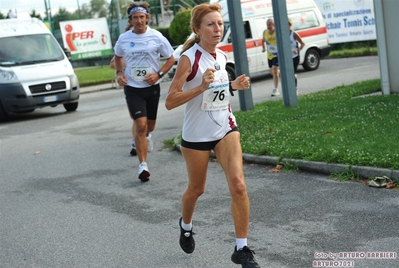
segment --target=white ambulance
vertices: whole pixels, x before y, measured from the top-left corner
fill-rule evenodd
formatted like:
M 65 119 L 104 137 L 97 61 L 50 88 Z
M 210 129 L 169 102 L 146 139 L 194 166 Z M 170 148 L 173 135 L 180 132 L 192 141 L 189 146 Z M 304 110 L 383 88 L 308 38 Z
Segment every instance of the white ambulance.
M 14 113 L 31 112 L 38 108 L 47 107 L 53 107 L 62 104 L 67 111 L 73 111 L 77 110 L 80 93 L 79 81 L 67 56 L 54 37 L 43 22 L 35 18 L 28 19 L 8 19 L 0 20 L 0 121 L 6 120 L 9 113 Z
M 321 59 L 329 54 L 330 50 L 326 26 L 321 13 L 317 6 L 313 0 L 286 0 L 288 17 L 293 21 L 293 30 L 299 34 L 305 43 L 305 47 L 300 51 L 300 63 L 306 71 L 316 70 L 319 66 Z M 245 41 L 247 52 L 249 72 L 252 75 L 269 71 L 268 62 L 266 53 L 262 52 L 262 43 L 263 33 L 266 28 L 266 20 L 273 17 L 272 0 L 241 0 L 241 7 L 244 27 Z M 233 34 L 229 21 L 227 1 L 225 0 L 211 2 L 218 2 L 222 8 L 222 14 L 224 22 L 224 35 L 221 42 L 218 44 L 218 48 L 225 52 L 228 57 L 227 70 L 231 78 L 235 78 L 235 66 L 232 41 L 231 35 Z M 175 64 L 169 76 L 173 76 L 176 66 Z M 182 45 L 176 49 L 175 54 L 179 54 L 179 48 L 181 51 Z

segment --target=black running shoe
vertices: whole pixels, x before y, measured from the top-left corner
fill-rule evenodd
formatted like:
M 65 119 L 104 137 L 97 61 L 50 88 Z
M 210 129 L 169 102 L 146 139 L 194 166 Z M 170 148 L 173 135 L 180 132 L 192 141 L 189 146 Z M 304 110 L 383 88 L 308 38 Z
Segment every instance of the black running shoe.
M 137 155 L 137 151 L 135 146 L 136 145 L 132 144 L 131 147 L 130 155 L 135 156 Z
M 235 246 L 234 252 L 231 257 L 231 260 L 236 264 L 241 264 L 242 266 L 242 268 L 260 268 L 254 257 L 255 252 L 251 250 L 246 246 L 243 246 L 245 247 L 241 250 L 237 251 L 237 249 Z
M 195 242 L 193 237 L 194 233 L 191 229 L 191 231 L 187 231 L 185 230 L 181 227 L 182 219 L 183 218 L 180 218 L 179 223 L 181 233 L 179 242 L 182 249 L 185 253 L 190 254 L 194 251 L 195 247 Z

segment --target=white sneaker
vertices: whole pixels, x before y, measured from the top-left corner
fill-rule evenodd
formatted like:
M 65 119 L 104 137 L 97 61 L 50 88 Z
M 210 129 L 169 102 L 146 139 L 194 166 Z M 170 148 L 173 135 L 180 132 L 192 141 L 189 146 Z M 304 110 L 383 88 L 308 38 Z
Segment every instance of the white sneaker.
M 145 182 L 149 180 L 150 178 L 150 174 L 148 168 L 148 166 L 146 162 L 142 162 L 139 166 L 138 174 L 139 174 L 138 178 L 143 182 Z
M 279 90 L 276 88 L 275 87 L 272 91 L 271 95 L 272 97 L 277 96 L 281 95 L 280 94 Z
M 149 152 L 153 151 L 154 147 L 154 143 L 153 143 L 151 134 L 150 134 L 146 137 L 147 141 L 147 151 Z

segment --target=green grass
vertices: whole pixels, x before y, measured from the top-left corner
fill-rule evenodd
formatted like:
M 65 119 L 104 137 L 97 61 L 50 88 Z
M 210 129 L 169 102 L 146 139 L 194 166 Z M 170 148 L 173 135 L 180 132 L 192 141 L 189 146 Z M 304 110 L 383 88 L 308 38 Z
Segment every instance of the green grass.
M 282 100 L 270 101 L 255 105 L 253 110 L 247 111 L 235 111 L 236 118 L 240 129 L 243 152 L 258 155 L 276 156 L 280 158 L 297 159 L 354 165 L 359 165 L 395 169 L 399 169 L 399 148 L 397 144 L 399 140 L 399 95 L 384 96 L 378 95 L 356 98 L 355 97 L 378 91 L 380 91 L 380 79 L 375 79 L 338 87 L 298 97 L 298 107 L 284 107 Z M 82 87 L 102 83 L 109 83 L 114 76 L 114 70 L 105 65 L 101 67 L 78 68 L 74 69 Z M 330 57 L 344 57 L 364 55 L 369 55 L 377 51 L 376 47 L 358 48 L 332 51 Z M 169 148 L 174 142 L 174 138 L 165 142 L 165 147 Z M 294 166 L 290 169 L 296 170 Z
M 75 68 L 74 70 L 78 78 L 81 87 L 99 84 L 106 83 L 110 83 L 112 79 L 115 75 L 115 70 L 111 68 L 108 66 L 98 66 L 100 67 L 95 67 Z
M 377 95 L 355 98 L 362 95 L 380 91 L 380 80 L 376 79 L 355 83 L 348 86 L 342 86 L 298 97 L 298 107 L 285 107 L 282 101 L 270 101 L 255 105 L 253 110 L 247 111 L 236 111 L 235 115 L 240 129 L 243 152 L 258 155 L 276 156 L 281 158 L 300 159 L 304 160 L 367 166 L 395 169 L 399 169 L 399 147 L 397 143 L 399 139 L 399 115 L 398 111 L 399 95 L 393 95 L 385 96 Z
M 364 56 L 378 55 L 378 51 L 377 47 L 362 47 L 360 48 L 347 49 L 343 50 L 331 51 L 328 57 L 329 58 L 341 58 L 345 57 Z

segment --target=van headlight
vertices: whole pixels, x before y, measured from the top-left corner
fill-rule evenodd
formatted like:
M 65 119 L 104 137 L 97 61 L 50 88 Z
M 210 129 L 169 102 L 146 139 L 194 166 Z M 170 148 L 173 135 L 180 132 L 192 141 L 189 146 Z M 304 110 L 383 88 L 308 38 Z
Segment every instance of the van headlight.
M 12 70 L 8 70 L 0 69 L 0 82 L 3 83 L 8 83 L 18 81 L 18 77 L 16 75 Z

